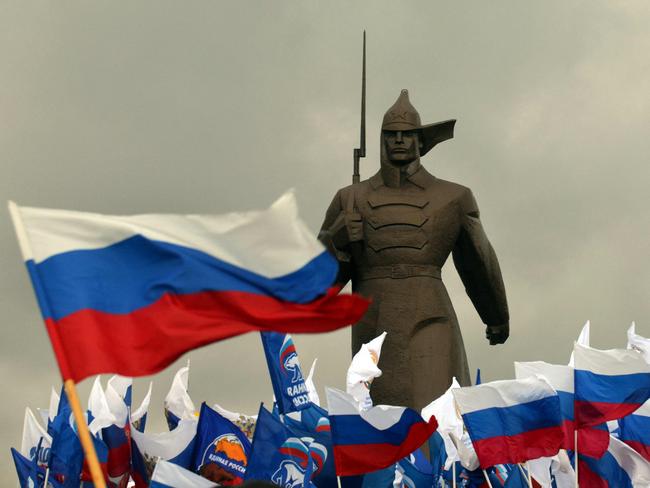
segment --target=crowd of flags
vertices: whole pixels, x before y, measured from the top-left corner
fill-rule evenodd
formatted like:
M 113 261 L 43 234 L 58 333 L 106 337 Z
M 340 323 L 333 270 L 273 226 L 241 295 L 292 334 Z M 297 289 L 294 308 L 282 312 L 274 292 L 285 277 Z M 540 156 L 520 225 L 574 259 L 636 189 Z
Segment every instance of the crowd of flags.
M 462 387 L 452 378 L 450 388 L 419 412 L 401 405 L 372 405 L 372 380 L 381 375 L 380 356 L 386 332 L 364 345 L 353 359 L 345 379 L 346 391 L 326 387 L 327 407 L 321 406 L 314 380 L 315 361 L 305 378 L 291 332 L 324 332 L 347 326 L 363 317 L 370 301 L 357 295 L 340 294 L 334 283 L 338 265 L 297 216 L 296 200 L 289 192 L 266 210 L 218 215 L 154 215 L 114 216 L 9 205 L 17 236 L 65 385 L 60 393 L 52 389 L 48 409 L 26 410 L 21 447 L 11 450 L 21 488 L 87 488 L 103 479 L 110 488 L 236 486 L 251 480 L 265 480 L 283 488 L 402 488 L 467 487 L 512 488 L 538 486 L 546 488 L 589 487 L 650 487 L 650 341 L 629 328 L 627 349 L 598 350 L 589 346 L 589 322 L 575 344 L 568 366 L 535 361 L 515 363 L 515 379 L 495 381 Z M 253 416 L 232 412 L 220 405 L 195 404 L 188 391 L 189 364 L 178 371 L 163 404 L 168 431 L 156 433 L 146 431 L 152 385 L 139 405 L 133 405 L 132 377 L 157 373 L 190 349 L 248 332 L 259 332 L 275 398 Z M 103 373 L 113 374 L 104 387 L 98 375 L 83 413 L 73 383 Z
M 573 366 L 533 362 L 515 364 L 515 379 L 488 382 L 462 388 L 454 379 L 448 390 L 419 412 L 403 406 L 374 405 L 360 388 L 371 389 L 372 379 L 382 374 L 378 367 L 384 333 L 359 351 L 349 367 L 345 391 L 326 387 L 327 408 L 319 404 L 311 367 L 309 382 L 303 375 L 296 346 L 289 334 L 264 332 L 261 340 L 275 396 L 254 415 L 233 412 L 220 405 L 196 404 L 188 393 L 189 363 L 176 372 L 162 406 L 169 430 L 154 434 L 146 431 L 152 384 L 138 405 L 133 405 L 132 380 L 117 375 L 109 378 L 104 389 L 98 376 L 91 387 L 86 416 L 106 479 L 112 488 L 235 486 L 250 480 L 267 480 L 282 487 L 353 488 L 520 487 L 535 486 L 555 488 L 582 487 L 649 487 L 650 483 L 650 366 L 646 361 L 650 340 L 637 335 L 628 349 L 598 350 L 576 342 L 573 352 Z M 91 483 L 65 393 L 52 390 L 48 409 L 26 410 L 21 447 L 11 450 L 21 487 L 91 487 Z

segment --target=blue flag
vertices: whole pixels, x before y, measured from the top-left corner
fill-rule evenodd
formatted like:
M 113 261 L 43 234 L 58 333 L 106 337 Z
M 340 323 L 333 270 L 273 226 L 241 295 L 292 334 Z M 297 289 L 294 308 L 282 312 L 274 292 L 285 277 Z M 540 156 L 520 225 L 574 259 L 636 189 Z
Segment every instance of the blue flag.
M 63 488 L 78 488 L 80 484 L 80 475 L 83 467 L 84 455 L 79 439 L 69 420 L 69 415 L 66 415 L 66 411 L 62 411 L 52 422 L 53 426 L 52 442 L 50 452 L 49 466 L 50 468 L 50 477 L 58 481 Z
M 508 476 L 505 483 L 504 488 L 526 488 L 529 486 L 527 478 L 524 475 L 522 470 L 517 467 L 511 471 Z
M 397 463 L 397 470 L 401 473 L 402 479 L 402 486 L 410 488 L 429 488 L 433 486 L 437 479 L 434 480 L 432 467 L 426 463 L 426 460 L 423 455 L 422 458 L 416 465 L 415 459 L 404 458 Z M 426 464 L 422 463 L 423 458 Z
M 39 467 L 36 460 L 31 460 L 25 457 L 15 449 L 11 447 L 11 453 L 13 458 L 21 488 L 39 487 L 43 484 L 45 476 L 45 467 Z M 54 488 L 58 488 L 61 486 L 54 480 L 50 479 L 51 486 Z
M 290 335 L 273 332 L 261 332 L 261 337 L 279 413 L 283 414 L 304 409 L 310 405 L 309 395 L 303 377 L 294 343 Z
M 333 453 L 331 431 L 326 411 L 318 406 L 318 409 L 306 409 L 301 411 L 301 420 L 296 420 L 288 416 L 284 416 L 284 424 L 293 432 L 302 438 L 313 438 L 315 442 L 322 446 L 325 451 L 323 458 L 325 462 L 321 463 L 316 459 L 316 467 L 312 478 L 315 485 L 319 488 L 337 488 L 337 483 Z M 318 411 L 320 410 L 325 414 L 323 415 Z M 315 417 L 320 414 L 317 420 Z
M 194 455 L 193 470 L 205 478 L 218 483 L 242 484 L 251 448 L 250 442 L 237 426 L 212 409 L 204 402 L 201 407 L 197 430 L 196 445 Z
M 304 441 L 261 405 L 253 439 L 251 452 L 244 480 L 266 480 L 281 486 L 302 487 L 311 487 L 310 472 L 318 469 L 316 458 L 324 455 L 318 443 L 312 442 L 310 446 L 306 445 L 311 439 Z
M 434 480 L 439 480 L 442 475 L 447 458 L 448 457 L 442 436 L 436 430 L 429 440 L 429 457 L 432 468 L 432 473 Z

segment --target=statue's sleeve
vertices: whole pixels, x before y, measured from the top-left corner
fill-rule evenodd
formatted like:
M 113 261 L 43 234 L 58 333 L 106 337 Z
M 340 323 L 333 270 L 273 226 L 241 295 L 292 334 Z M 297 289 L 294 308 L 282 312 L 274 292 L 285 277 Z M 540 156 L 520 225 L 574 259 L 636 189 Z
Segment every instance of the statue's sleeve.
M 509 314 L 505 290 L 497 256 L 486 235 L 479 217 L 479 210 L 471 191 L 467 189 L 460 202 L 462 226 L 458 239 L 453 250 L 453 260 L 464 285 L 467 293 L 484 323 L 488 325 L 498 325 L 507 324 L 509 320 Z
M 351 279 L 351 255 L 349 249 L 349 244 L 338 238 L 343 232 L 332 231 L 333 227 L 343 212 L 341 190 L 338 190 L 326 212 L 324 221 L 321 227 L 318 238 L 328 250 L 337 260 L 339 264 L 339 270 L 336 282 L 342 287 Z

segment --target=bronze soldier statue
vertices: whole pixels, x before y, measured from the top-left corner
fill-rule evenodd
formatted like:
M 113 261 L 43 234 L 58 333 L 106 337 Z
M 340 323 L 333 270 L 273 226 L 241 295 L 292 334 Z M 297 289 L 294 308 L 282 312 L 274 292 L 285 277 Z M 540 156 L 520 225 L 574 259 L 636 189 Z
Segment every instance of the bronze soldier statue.
M 419 410 L 445 391 L 454 375 L 464 386 L 471 384 L 462 336 L 453 307 L 441 278 L 441 269 L 450 253 L 468 294 L 483 322 L 487 325 L 486 336 L 492 345 L 506 342 L 509 334 L 509 316 L 505 292 L 497 257 L 483 230 L 477 205 L 470 188 L 434 177 L 422 166 L 420 158 L 438 143 L 453 137 L 454 120 L 422 126 L 418 111 L 410 104 L 407 90 L 403 90 L 396 102 L 384 115 L 381 131 L 381 168 L 374 176 L 338 191 L 327 211 L 319 237 L 336 257 L 340 265 L 338 281 L 342 286 L 351 279 L 353 291 L 372 298 L 372 303 L 363 319 L 352 328 L 352 354 L 356 353 L 362 345 L 387 330 L 379 365 L 384 374 L 372 383 L 371 395 L 375 404 L 405 405 Z

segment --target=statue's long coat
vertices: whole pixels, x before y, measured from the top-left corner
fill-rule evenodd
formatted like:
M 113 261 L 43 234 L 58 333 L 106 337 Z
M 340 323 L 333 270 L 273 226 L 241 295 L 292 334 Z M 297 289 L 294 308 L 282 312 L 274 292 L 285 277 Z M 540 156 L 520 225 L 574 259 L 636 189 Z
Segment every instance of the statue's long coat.
M 502 277 L 496 256 L 483 230 L 477 205 L 471 191 L 466 187 L 436 178 L 425 170 L 418 161 L 410 169 L 411 174 L 396 188 L 384 185 L 381 171 L 371 178 L 339 190 L 327 211 L 322 230 L 330 229 L 341 212 L 358 212 L 363 220 L 363 241 L 332 246 L 341 267 L 339 282 L 344 283 L 352 279 L 353 291 L 372 298 L 372 303 L 362 321 L 352 327 L 352 354 L 356 353 L 362 345 L 387 330 L 379 364 L 384 374 L 372 383 L 371 395 L 375 404 L 405 405 L 419 410 L 445 391 L 454 375 L 462 385 L 470 385 L 468 366 L 462 337 L 453 307 L 440 276 L 440 270 L 451 253 L 467 292 L 483 321 L 487 325 L 507 324 L 509 317 Z

